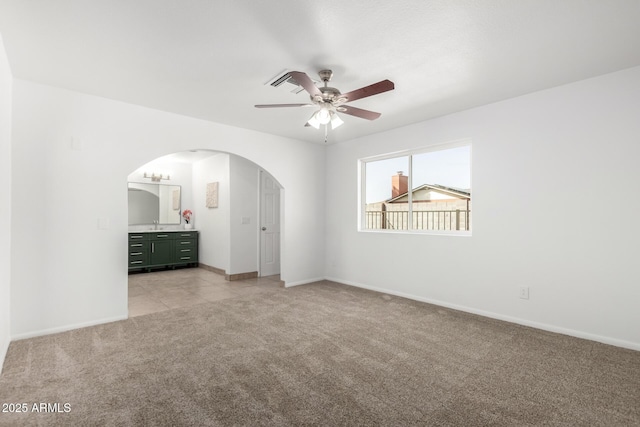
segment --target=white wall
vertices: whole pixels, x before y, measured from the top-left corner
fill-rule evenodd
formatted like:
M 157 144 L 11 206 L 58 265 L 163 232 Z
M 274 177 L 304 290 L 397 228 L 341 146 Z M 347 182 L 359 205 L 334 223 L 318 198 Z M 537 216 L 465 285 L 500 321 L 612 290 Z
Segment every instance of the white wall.
M 322 146 L 195 119 L 16 79 L 13 83 L 12 210 L 15 225 L 12 229 L 11 300 L 11 328 L 14 339 L 127 317 L 127 176 L 140 165 L 166 154 L 191 149 L 208 149 L 236 154 L 258 163 L 278 179 L 287 193 L 284 216 L 286 223 L 283 248 L 282 277 L 289 284 L 311 281 L 323 275 L 324 231 L 317 217 L 300 215 L 296 206 L 306 206 L 313 212 L 321 212 L 322 201 L 312 196 L 319 190 L 324 193 L 324 155 Z
M 191 209 L 194 213 L 194 221 L 195 227 L 199 232 L 199 261 L 206 265 L 224 270 L 228 273 L 230 266 L 230 229 L 229 225 L 230 207 L 230 186 L 229 179 L 230 155 L 223 153 L 193 163 L 193 183 L 194 203 Z M 206 184 L 218 181 L 218 208 L 206 208 Z
M 335 280 L 459 308 L 478 313 L 640 350 L 640 276 L 637 264 L 640 230 L 635 223 L 640 214 L 640 198 L 634 193 L 640 176 L 640 68 L 634 68 L 536 93 L 328 147 L 326 163 L 326 248 L 327 276 Z M 461 139 L 472 138 L 473 236 L 467 237 L 357 232 L 357 159 L 364 157 Z M 518 299 L 518 286 L 530 287 L 530 300 Z
M 10 295 L 11 273 L 11 233 L 12 219 L 11 215 L 12 181 L 11 147 L 12 85 L 12 76 L 2 39 L 0 35 L 0 181 L 3 187 L 0 193 L 0 371 L 1 373 L 4 360 L 10 341 Z
M 196 162 L 193 167 L 194 211 L 197 218 L 196 228 L 200 231 L 200 263 L 222 269 L 228 274 L 238 274 L 258 271 L 258 251 L 259 167 L 254 163 L 238 156 L 222 153 L 215 156 Z M 217 208 L 207 208 L 205 203 L 206 183 L 219 182 L 218 190 L 219 198 Z M 249 221 L 243 224 L 243 218 Z
M 236 274 L 254 272 L 258 272 L 258 231 L 259 225 L 258 216 L 259 168 L 253 163 L 237 156 L 231 156 L 230 161 L 230 263 L 228 274 Z

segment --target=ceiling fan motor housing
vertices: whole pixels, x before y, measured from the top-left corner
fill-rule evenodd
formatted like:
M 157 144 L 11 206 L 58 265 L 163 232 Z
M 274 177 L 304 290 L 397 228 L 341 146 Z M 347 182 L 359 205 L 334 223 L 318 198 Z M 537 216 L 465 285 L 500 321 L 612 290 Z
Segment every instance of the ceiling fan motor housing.
M 322 94 L 322 96 L 317 95 L 310 98 L 316 102 L 323 102 L 332 104 L 340 99 L 341 92 L 335 88 L 325 86 L 318 88 Z
M 346 97 L 341 97 L 341 92 L 336 88 L 326 86 L 331 79 L 333 75 L 332 70 L 325 69 L 318 72 L 319 76 L 324 83 L 324 87 L 320 87 L 318 88 L 322 95 L 322 96 L 315 95 L 311 96 L 311 100 L 315 103 L 320 105 L 325 104 L 330 104 L 331 106 L 335 106 L 335 104 L 343 103 L 347 101 Z

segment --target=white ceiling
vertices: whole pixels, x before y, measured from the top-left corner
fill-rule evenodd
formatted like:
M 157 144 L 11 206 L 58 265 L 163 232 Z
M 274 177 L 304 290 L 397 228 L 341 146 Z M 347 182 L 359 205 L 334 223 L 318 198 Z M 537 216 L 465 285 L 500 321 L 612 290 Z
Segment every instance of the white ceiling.
M 388 78 L 395 83 L 396 90 L 353 102 L 353 106 L 383 113 L 379 120 L 369 121 L 342 114 L 345 125 L 329 134 L 329 143 L 342 141 L 601 74 L 640 65 L 640 0 L 405 0 L 401 1 L 365 0 L 289 0 L 267 1 L 243 0 L 0 0 L 0 27 L 14 77 L 47 84 L 212 121 L 313 142 L 324 143 L 324 132 L 303 126 L 314 110 L 305 108 L 255 109 L 254 104 L 307 102 L 304 92 L 297 95 L 263 85 L 283 69 L 303 71 L 315 79 L 320 68 L 334 69 L 333 85 L 344 93 Z

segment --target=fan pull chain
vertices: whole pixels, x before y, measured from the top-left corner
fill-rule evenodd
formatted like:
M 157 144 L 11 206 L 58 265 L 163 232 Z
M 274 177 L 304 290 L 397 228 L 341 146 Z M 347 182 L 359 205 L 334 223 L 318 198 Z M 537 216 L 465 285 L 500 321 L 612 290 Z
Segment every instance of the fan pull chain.
M 328 136 L 328 124 L 326 124 L 325 127 L 325 138 L 324 143 L 327 144 Z

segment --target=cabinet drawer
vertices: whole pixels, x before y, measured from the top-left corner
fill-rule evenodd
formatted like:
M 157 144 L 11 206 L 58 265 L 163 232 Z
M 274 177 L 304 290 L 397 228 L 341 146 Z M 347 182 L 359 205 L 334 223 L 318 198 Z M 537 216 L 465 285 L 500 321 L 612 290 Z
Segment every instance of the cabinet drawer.
M 176 247 L 175 249 L 175 253 L 176 259 L 179 259 L 183 256 L 192 256 L 196 254 L 197 252 L 195 248 L 191 247 Z
M 129 233 L 129 242 L 138 241 L 144 241 L 148 240 L 149 236 L 148 233 Z
M 142 252 L 131 252 L 129 255 L 129 266 L 132 267 L 140 266 L 144 266 L 148 263 L 147 258 L 147 254 Z
M 198 233 L 194 231 L 192 232 L 184 232 L 176 233 L 177 235 L 176 239 L 177 238 L 181 238 L 179 239 L 186 238 L 195 238 L 197 234 Z
M 146 261 L 147 254 L 142 252 L 133 252 L 129 254 L 129 260 L 130 264 L 132 261 Z
M 185 248 L 194 248 L 195 246 L 195 239 L 189 239 L 179 238 L 176 242 L 176 249 Z
M 191 252 L 189 253 L 180 253 L 176 254 L 176 262 L 179 263 L 187 263 L 196 262 L 197 260 L 197 256 L 195 253 Z
M 129 252 L 144 251 L 144 252 L 148 251 L 149 243 L 148 241 L 130 241 L 129 244 Z
M 171 240 L 175 238 L 175 233 L 171 232 L 156 232 L 152 233 L 147 233 L 150 234 L 150 239 L 153 240 Z

